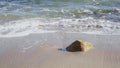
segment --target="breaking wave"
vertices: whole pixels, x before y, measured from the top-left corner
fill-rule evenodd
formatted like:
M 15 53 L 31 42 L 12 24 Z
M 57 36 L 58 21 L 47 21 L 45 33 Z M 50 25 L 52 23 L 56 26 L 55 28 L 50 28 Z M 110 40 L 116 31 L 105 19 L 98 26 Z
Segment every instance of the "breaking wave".
M 23 36 L 28 35 L 32 33 L 37 33 L 54 32 L 58 32 L 62 31 L 63 32 L 75 32 L 91 34 L 107 34 L 113 35 L 120 34 L 120 1 L 118 0 L 1 0 L 0 3 L 0 37 L 8 37 Z

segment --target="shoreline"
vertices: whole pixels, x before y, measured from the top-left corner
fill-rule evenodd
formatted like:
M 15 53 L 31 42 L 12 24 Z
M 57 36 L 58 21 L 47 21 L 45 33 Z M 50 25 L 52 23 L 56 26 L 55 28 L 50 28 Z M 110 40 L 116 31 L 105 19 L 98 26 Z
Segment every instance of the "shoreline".
M 120 36 L 120 34 L 108 34 L 110 33 L 106 34 L 108 33 L 104 34 L 95 33 L 91 33 L 87 32 L 89 33 L 85 32 L 71 32 L 67 31 L 69 32 L 63 32 L 65 31 L 57 30 L 59 31 L 55 31 L 45 32 L 37 32 L 39 33 L 35 32 L 37 33 L 32 33 L 20 35 L 0 35 L 0 39 L 3 38 L 16 38 L 29 36 L 33 35 L 46 34 L 53 34 L 57 33 L 66 34 L 77 34 L 86 35 L 90 35 L 103 36 Z

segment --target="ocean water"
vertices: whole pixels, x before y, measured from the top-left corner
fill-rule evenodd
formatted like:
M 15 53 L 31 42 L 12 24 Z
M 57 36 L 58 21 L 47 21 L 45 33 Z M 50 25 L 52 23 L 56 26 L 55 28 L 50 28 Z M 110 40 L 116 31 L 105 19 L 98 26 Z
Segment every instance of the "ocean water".
M 120 0 L 0 0 L 0 37 L 12 37 L 30 35 L 28 34 L 35 33 L 58 32 L 62 31 L 63 32 L 71 32 L 69 33 L 76 32 L 89 34 L 112 35 L 120 35 Z

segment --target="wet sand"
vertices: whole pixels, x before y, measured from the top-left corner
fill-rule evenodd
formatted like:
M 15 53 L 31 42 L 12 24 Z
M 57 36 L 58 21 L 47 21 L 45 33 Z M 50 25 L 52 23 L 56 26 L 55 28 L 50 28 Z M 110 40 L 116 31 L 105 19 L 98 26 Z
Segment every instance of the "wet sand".
M 20 37 L 4 38 L 0 38 L 0 68 L 120 68 L 120 41 L 120 35 L 98 35 L 74 33 L 66 33 L 59 32 L 55 33 L 32 34 L 27 36 Z M 94 47 L 95 48 L 87 52 L 68 52 L 64 50 L 66 46 L 67 46 L 77 39 L 79 39 L 89 41 L 93 43 Z

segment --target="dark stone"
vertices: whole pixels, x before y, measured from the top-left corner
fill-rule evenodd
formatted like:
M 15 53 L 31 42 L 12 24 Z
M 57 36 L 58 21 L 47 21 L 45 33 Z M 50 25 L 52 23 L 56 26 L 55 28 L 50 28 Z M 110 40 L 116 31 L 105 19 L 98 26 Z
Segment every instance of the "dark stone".
M 81 46 L 81 42 L 77 40 L 76 41 L 72 43 L 72 44 L 67 47 L 66 46 L 66 50 L 72 52 L 83 51 L 82 47 Z

